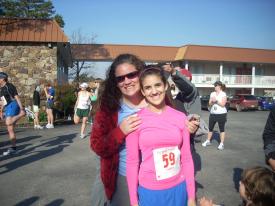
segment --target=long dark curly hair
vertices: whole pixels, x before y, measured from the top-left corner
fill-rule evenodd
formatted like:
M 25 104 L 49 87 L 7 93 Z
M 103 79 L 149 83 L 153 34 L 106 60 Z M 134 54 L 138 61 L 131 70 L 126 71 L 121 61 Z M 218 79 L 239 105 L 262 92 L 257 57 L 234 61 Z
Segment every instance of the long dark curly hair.
M 106 78 L 102 83 L 99 90 L 97 103 L 95 109 L 107 110 L 109 112 L 115 112 L 119 110 L 120 106 L 120 100 L 122 96 L 122 94 L 119 88 L 118 89 L 115 73 L 117 67 L 122 64 L 127 63 L 133 65 L 137 71 L 141 71 L 145 66 L 145 63 L 140 59 L 136 56 L 132 54 L 120 54 L 120 55 L 116 57 L 106 73 Z

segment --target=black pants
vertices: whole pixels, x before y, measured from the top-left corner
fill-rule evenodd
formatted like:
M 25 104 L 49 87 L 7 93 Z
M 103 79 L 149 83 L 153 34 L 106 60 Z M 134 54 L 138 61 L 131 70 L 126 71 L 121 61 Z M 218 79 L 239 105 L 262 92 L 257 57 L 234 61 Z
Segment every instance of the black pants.
M 225 114 L 210 114 L 209 119 L 209 131 L 212 132 L 214 127 L 216 123 L 217 121 L 218 123 L 220 132 L 224 132 L 225 128 L 225 124 L 227 120 L 227 113 L 223 113 Z

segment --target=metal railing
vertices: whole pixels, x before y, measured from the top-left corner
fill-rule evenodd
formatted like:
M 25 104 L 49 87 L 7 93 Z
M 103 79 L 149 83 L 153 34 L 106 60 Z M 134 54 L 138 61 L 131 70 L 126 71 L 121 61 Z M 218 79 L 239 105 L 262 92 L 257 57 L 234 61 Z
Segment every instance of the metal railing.
M 223 75 L 221 81 L 227 85 L 244 85 L 259 86 L 263 87 L 264 86 L 272 87 L 274 86 L 275 88 L 275 76 L 262 76 L 256 75 L 254 78 L 254 85 L 252 82 L 252 75 Z M 220 78 L 219 74 L 192 74 L 192 82 L 199 85 L 206 84 L 210 84 L 212 85 L 215 81 L 220 80 Z
M 255 85 L 264 85 L 275 86 L 275 76 L 257 76 L 259 75 L 255 76 Z
M 233 85 L 251 85 L 252 83 L 252 75 L 223 75 L 222 78 L 222 82 L 224 82 L 227 86 L 228 84 Z
M 219 80 L 219 75 L 215 74 L 192 74 L 192 83 L 199 84 L 210 84 L 212 85 L 215 81 Z

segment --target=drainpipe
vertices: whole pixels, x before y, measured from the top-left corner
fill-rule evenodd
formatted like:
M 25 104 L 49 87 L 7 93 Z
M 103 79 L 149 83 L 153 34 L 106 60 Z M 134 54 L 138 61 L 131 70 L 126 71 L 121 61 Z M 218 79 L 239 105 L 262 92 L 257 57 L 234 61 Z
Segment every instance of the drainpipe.
M 187 60 L 185 63 L 185 69 L 188 70 L 189 70 L 189 66 Z
M 255 65 L 253 65 L 252 68 L 252 85 L 251 94 L 254 95 L 255 93 Z
M 219 71 L 220 69 L 219 77 L 220 81 L 222 81 L 223 73 L 223 64 L 222 63 L 221 62 L 220 67 Z

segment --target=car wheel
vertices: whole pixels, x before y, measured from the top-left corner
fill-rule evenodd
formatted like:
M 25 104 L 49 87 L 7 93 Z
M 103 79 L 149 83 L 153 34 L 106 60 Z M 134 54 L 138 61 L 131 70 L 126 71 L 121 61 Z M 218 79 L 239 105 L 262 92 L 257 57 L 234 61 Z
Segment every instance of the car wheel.
M 237 112 L 241 112 L 242 110 L 241 106 L 238 104 L 237 103 L 236 108 Z
M 264 109 L 260 106 L 258 106 L 258 110 L 261 111 Z

